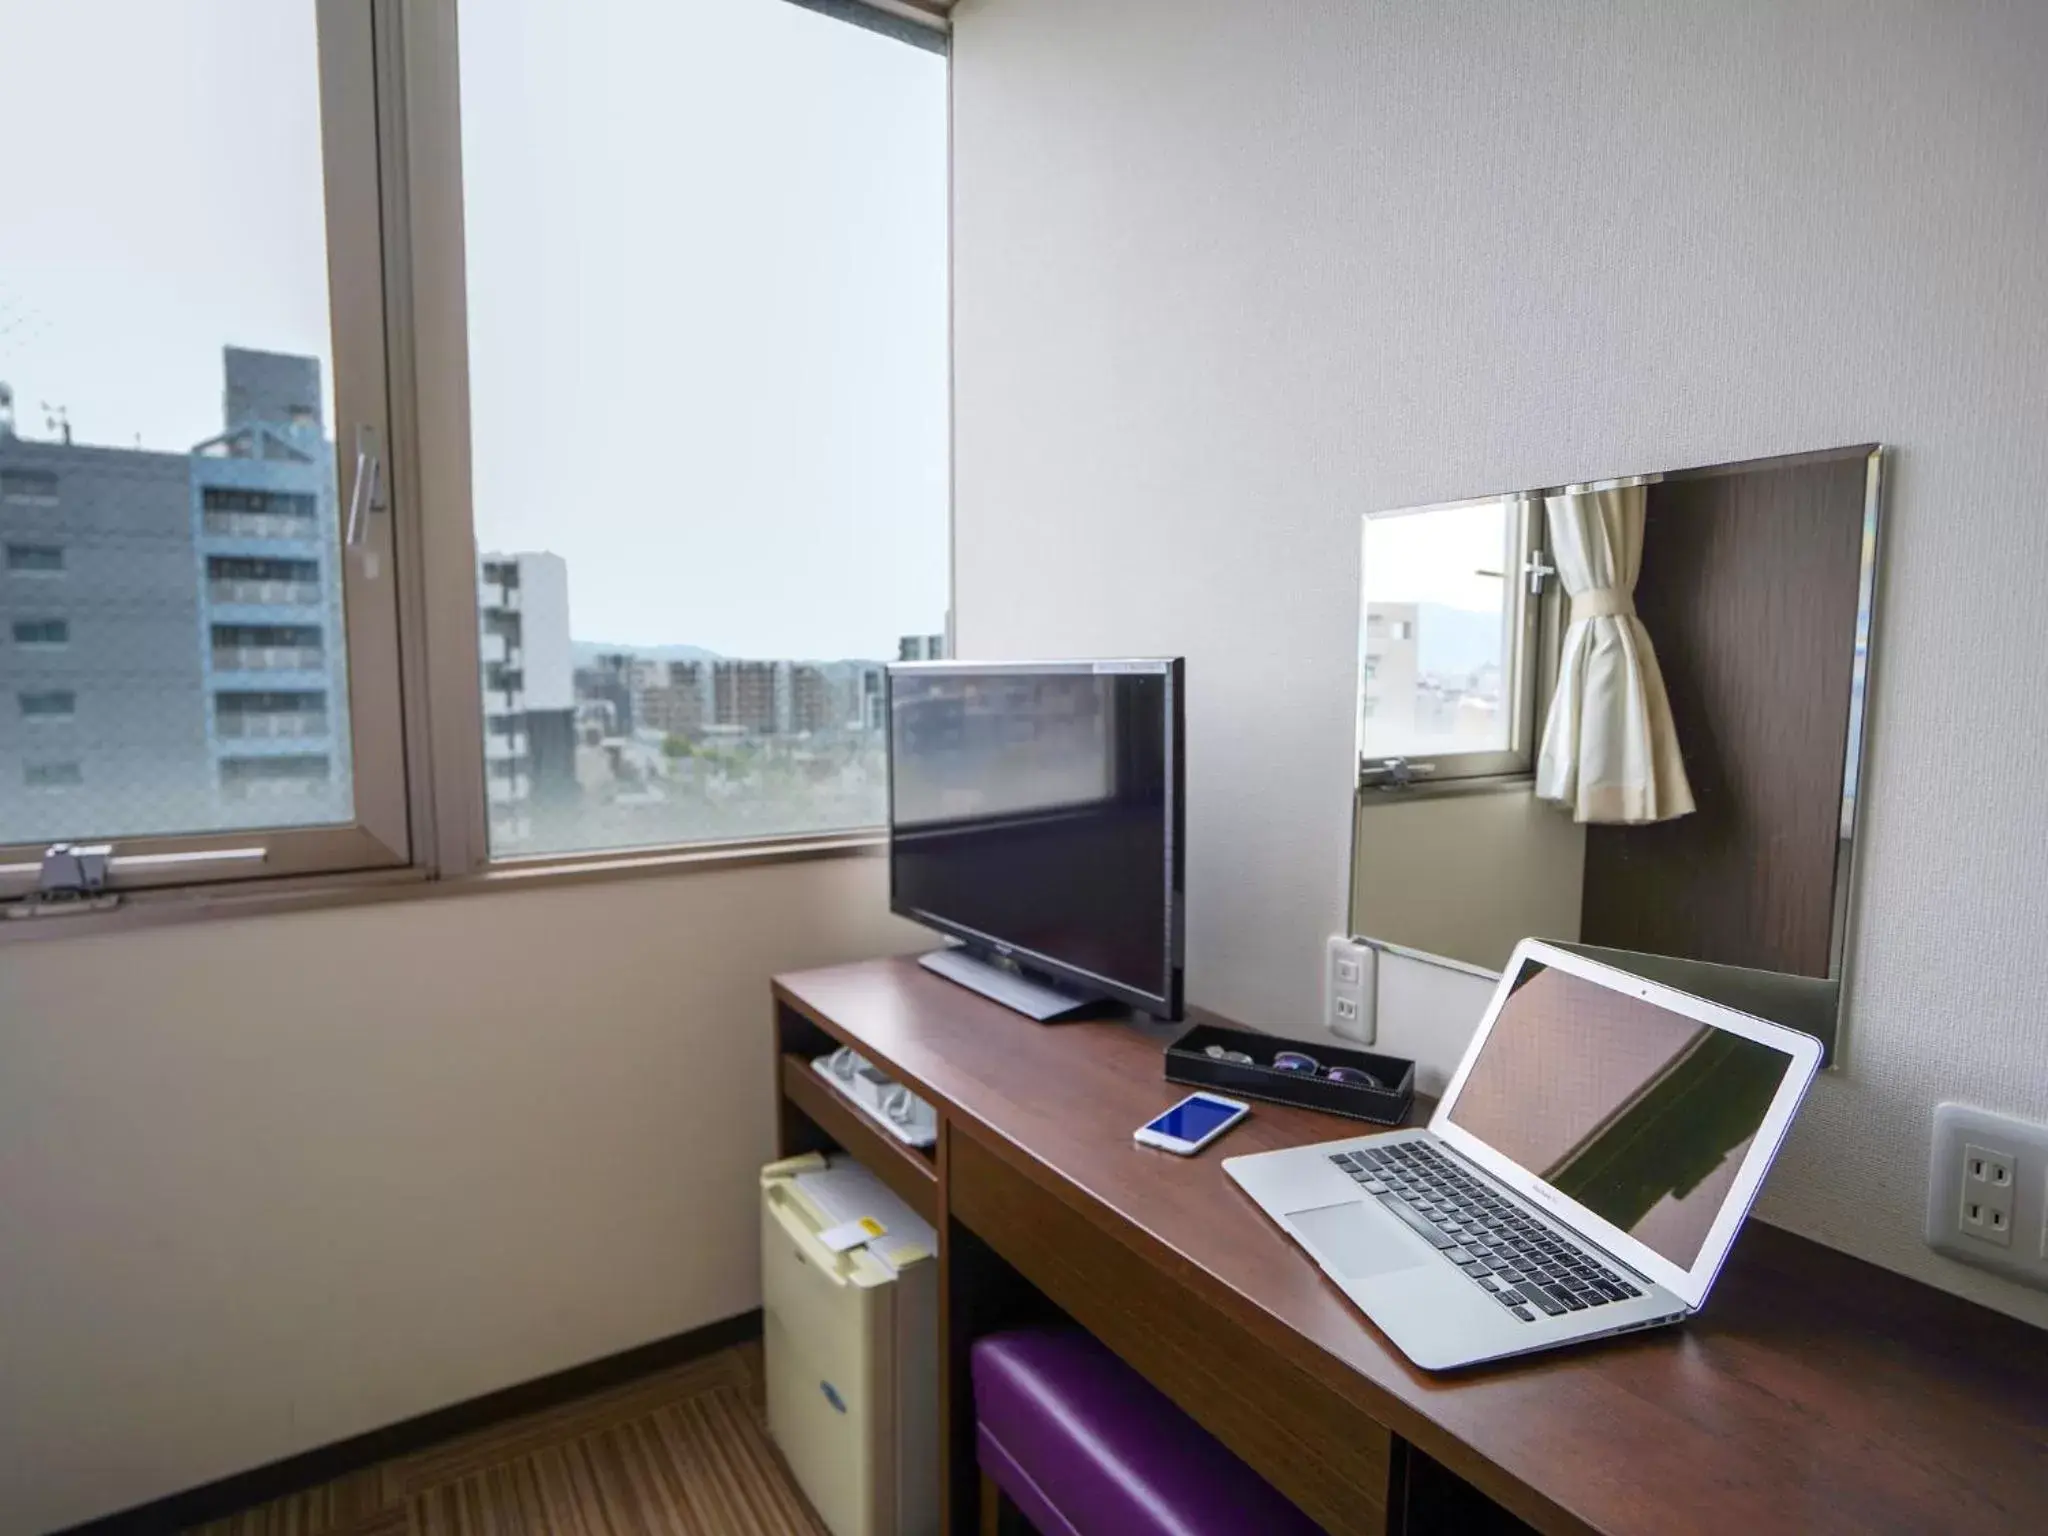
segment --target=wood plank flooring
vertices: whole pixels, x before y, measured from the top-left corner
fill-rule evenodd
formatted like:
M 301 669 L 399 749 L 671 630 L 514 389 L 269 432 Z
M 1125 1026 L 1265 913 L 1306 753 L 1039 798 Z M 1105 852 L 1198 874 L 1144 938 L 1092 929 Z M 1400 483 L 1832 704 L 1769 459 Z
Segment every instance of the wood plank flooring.
M 694 1536 L 826 1536 L 765 1432 L 758 1342 L 743 1344 L 631 1384 L 437 1446 L 197 1529 L 190 1536 Z

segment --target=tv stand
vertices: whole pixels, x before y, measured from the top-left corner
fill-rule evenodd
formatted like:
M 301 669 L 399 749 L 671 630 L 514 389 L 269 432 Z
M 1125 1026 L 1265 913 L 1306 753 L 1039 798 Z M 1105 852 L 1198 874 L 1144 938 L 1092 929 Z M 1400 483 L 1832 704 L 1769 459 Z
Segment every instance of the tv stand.
M 1108 999 L 1105 995 L 1068 991 L 1024 976 L 1016 971 L 979 958 L 965 947 L 949 946 L 918 956 L 917 963 L 923 968 L 1042 1023 L 1064 1022 L 1093 1012 Z

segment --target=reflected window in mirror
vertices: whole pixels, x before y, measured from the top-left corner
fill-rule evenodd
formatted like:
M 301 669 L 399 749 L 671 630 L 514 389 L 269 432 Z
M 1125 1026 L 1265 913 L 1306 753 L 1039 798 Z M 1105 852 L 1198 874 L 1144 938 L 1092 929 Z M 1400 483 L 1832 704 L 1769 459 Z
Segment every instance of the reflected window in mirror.
M 1364 518 L 1357 743 L 1360 787 L 1389 787 L 1469 779 L 1523 776 L 1531 772 L 1539 699 L 1549 662 L 1543 648 L 1545 594 L 1553 574 L 1543 552 L 1543 518 L 1524 497 L 1506 496 L 1377 514 Z

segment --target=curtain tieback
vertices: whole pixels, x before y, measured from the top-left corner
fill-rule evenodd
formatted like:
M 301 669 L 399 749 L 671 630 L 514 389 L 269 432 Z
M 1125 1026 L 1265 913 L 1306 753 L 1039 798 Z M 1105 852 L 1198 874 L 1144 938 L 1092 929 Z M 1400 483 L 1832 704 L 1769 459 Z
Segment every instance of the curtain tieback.
M 1632 591 L 1616 587 L 1590 589 L 1571 596 L 1570 622 L 1575 623 L 1592 618 L 1632 616 L 1636 611 Z

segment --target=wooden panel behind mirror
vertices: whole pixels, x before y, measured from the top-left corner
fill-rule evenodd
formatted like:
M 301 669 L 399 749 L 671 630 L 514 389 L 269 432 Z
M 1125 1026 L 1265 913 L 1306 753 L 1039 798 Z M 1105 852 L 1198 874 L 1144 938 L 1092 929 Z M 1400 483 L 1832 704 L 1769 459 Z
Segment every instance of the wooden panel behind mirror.
M 1866 496 L 1866 460 L 1860 455 L 1833 461 L 1667 481 L 1650 488 L 1637 607 L 1659 657 L 1698 810 L 1690 816 L 1652 826 L 1587 828 L 1580 936 L 1583 942 L 1816 977 L 1829 973 Z

